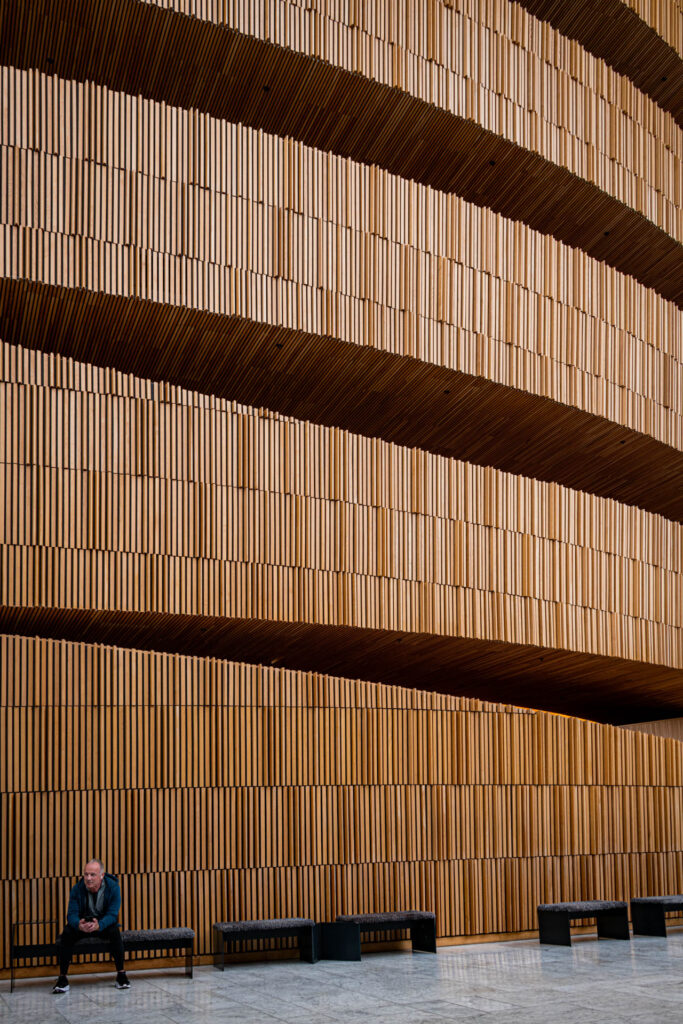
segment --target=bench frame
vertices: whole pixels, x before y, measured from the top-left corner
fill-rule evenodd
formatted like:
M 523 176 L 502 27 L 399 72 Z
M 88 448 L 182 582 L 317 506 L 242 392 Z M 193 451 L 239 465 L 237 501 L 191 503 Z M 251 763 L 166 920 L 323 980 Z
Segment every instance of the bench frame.
M 267 926 L 259 927 L 258 922 L 251 928 L 242 930 L 238 933 L 227 935 L 219 928 L 217 923 L 213 923 L 214 945 L 214 966 L 222 971 L 225 969 L 226 952 L 233 952 L 233 947 L 246 942 L 267 939 L 274 939 L 295 937 L 298 941 L 300 960 L 310 963 L 315 963 L 320 959 L 318 951 L 318 926 L 314 924 L 308 925 L 297 925 Z
M 666 912 L 683 911 L 683 895 L 678 905 L 665 902 L 654 897 L 648 898 L 648 902 L 640 902 L 636 900 L 631 900 L 631 916 L 634 934 L 661 937 L 667 937 L 666 918 Z
M 599 938 L 630 939 L 627 907 L 625 903 L 623 908 L 593 909 L 589 911 L 569 910 L 545 910 L 537 909 L 540 943 L 558 945 L 571 946 L 571 938 L 570 921 L 575 920 L 593 918 L 597 919 L 597 934 Z
M 59 948 L 57 940 L 50 942 L 16 943 L 17 929 L 23 925 L 58 925 L 56 920 L 15 921 L 11 927 L 10 950 L 10 994 L 15 990 L 15 965 L 16 961 L 41 957 L 50 958 L 58 956 Z M 188 978 L 193 979 L 194 947 L 194 939 L 147 939 L 141 938 L 126 941 L 124 936 L 124 952 L 185 950 L 185 973 Z M 86 948 L 75 948 L 73 956 L 85 956 L 111 952 L 111 947 L 108 942 L 91 940 Z M 126 932 L 122 930 L 122 937 Z
M 392 932 L 409 930 L 413 952 L 421 952 L 436 953 L 436 919 L 412 920 L 406 918 L 403 922 L 394 918 L 390 921 L 368 924 L 358 922 L 338 921 L 318 925 L 321 959 L 348 960 L 360 961 L 361 957 L 361 934 L 373 932 Z

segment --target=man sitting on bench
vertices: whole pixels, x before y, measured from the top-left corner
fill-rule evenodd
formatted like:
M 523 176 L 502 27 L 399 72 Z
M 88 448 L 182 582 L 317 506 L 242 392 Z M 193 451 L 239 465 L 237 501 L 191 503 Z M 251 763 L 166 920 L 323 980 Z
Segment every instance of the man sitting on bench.
M 92 859 L 85 865 L 82 879 L 71 889 L 67 914 L 67 925 L 58 940 L 60 975 L 52 990 L 54 994 L 66 993 L 70 988 L 67 975 L 75 946 L 84 939 L 91 937 L 109 943 L 117 972 L 116 989 L 130 989 L 130 984 L 124 970 L 124 948 L 117 920 L 121 902 L 120 886 L 115 876 L 105 873 L 104 865 L 100 860 Z

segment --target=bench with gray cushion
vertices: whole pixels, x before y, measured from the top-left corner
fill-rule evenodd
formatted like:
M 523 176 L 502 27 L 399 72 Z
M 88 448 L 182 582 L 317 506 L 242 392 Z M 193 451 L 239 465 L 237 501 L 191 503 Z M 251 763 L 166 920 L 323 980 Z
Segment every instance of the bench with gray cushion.
M 409 930 L 413 951 L 436 953 L 436 921 L 434 913 L 425 911 L 394 911 L 380 913 L 347 915 L 339 915 L 335 922 L 319 925 L 320 956 L 325 959 L 361 960 L 361 934 L 372 932 L 392 932 Z
M 578 901 L 541 905 L 537 907 L 540 943 L 547 944 L 571 945 L 570 921 L 591 918 L 597 919 L 597 937 L 604 938 L 629 939 L 628 909 L 626 902 L 616 901 Z
M 122 930 L 121 934 L 125 953 L 145 951 L 146 952 L 174 951 L 185 950 L 185 970 L 188 977 L 192 978 L 195 932 L 188 928 L 168 928 L 166 929 L 136 929 Z M 23 926 L 49 924 L 56 925 L 56 921 L 39 921 L 35 922 L 18 922 L 13 925 L 10 947 L 10 991 L 14 990 L 14 966 L 17 961 L 41 957 L 52 958 L 57 957 L 59 952 L 59 940 L 36 942 L 38 941 L 17 942 L 17 932 L 19 927 Z M 111 945 L 94 934 L 80 940 L 74 950 L 74 956 L 101 954 L 110 952 Z
M 305 918 L 292 918 L 288 919 L 269 919 L 229 922 L 218 922 L 213 924 L 214 944 L 214 964 L 224 970 L 226 949 L 231 952 L 236 944 L 252 941 L 268 939 L 296 938 L 299 945 L 300 959 L 312 963 L 317 962 L 317 932 L 314 920 Z
M 668 912 L 683 911 L 683 895 L 632 898 L 630 902 L 631 910 L 631 916 L 634 934 L 666 937 L 666 919 L 664 915 Z

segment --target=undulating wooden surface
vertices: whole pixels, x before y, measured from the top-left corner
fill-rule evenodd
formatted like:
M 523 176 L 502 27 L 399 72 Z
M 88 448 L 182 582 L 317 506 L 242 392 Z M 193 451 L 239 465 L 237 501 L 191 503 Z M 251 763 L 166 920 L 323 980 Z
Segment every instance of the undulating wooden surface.
M 625 4 L 636 12 L 640 18 L 650 25 L 683 59 L 683 7 L 680 0 L 667 0 L 663 2 L 659 0 L 624 0 Z
M 604 61 L 649 96 L 661 107 L 671 113 L 679 125 L 683 127 L 683 10 L 677 0 L 659 0 L 643 3 L 638 0 L 567 0 L 516 0 L 534 17 L 547 21 L 563 35 L 576 40 L 588 51 Z
M 528 661 L 535 663 L 546 647 L 591 656 L 624 659 L 679 673 L 683 666 L 681 543 L 683 527 L 658 516 L 579 492 L 242 406 L 3 344 L 0 452 L 3 523 L 0 603 L 30 621 L 35 609 L 203 617 L 395 631 L 526 646 Z
M 318 675 L 97 646 L 2 636 L 0 640 L 0 713 L 10 740 L 0 755 L 0 800 L 7 827 L 0 836 L 0 900 L 2 924 L 0 966 L 7 968 L 8 929 L 13 919 L 63 917 L 69 885 L 87 856 L 98 855 L 122 878 L 122 918 L 128 927 L 189 925 L 197 930 L 199 952 L 209 952 L 213 920 L 308 915 L 323 921 L 343 912 L 419 907 L 435 911 L 440 937 L 534 929 L 536 903 L 561 899 L 619 897 L 680 890 L 683 885 L 683 827 L 678 809 L 683 792 L 683 746 L 678 742 L 569 718 Z
M 643 424 L 648 433 L 635 432 L 613 421 L 490 379 L 497 370 L 505 367 L 502 348 L 493 360 L 490 339 L 456 332 L 463 340 L 444 352 L 474 371 L 466 373 L 427 361 L 319 335 L 197 309 L 16 280 L 0 279 L 0 337 L 26 348 L 46 350 L 191 389 L 271 409 L 302 419 L 436 452 L 443 455 L 572 487 L 639 507 L 683 522 L 683 454 L 676 438 L 667 446 L 650 435 L 675 419 L 667 407 L 642 400 L 650 415 Z M 584 376 L 597 406 L 603 405 L 608 390 L 606 381 Z M 557 376 L 543 373 L 535 380 L 553 386 Z M 518 353 L 523 366 L 528 353 Z M 630 405 L 621 406 L 627 419 Z
M 662 715 L 682 714 L 681 670 L 647 662 L 490 640 L 407 632 L 403 630 L 212 616 L 45 607 L 4 607 L 0 607 L 0 632 L 128 647 L 234 660 L 359 678 L 439 693 L 505 702 L 518 702 L 552 712 L 583 717 L 608 724 L 619 724 Z
M 51 340 L 43 310 L 16 285 L 3 298 L 3 335 L 26 344 L 53 345 L 102 363 L 133 359 L 125 367 L 304 416 L 443 450 L 455 455 L 590 488 L 590 480 L 611 481 L 612 495 L 679 518 L 683 436 L 683 315 L 679 309 L 626 276 L 525 227 L 449 195 L 261 133 L 100 89 L 7 70 L 3 73 L 8 105 L 2 136 L 3 277 L 68 288 L 68 330 L 63 310 L 50 315 L 68 341 Z M 127 305 L 117 332 L 110 316 L 95 345 L 77 338 L 102 316 L 78 289 L 160 302 L 151 345 L 132 335 L 122 344 L 133 318 Z M 195 338 L 162 318 L 178 305 L 220 315 L 217 324 L 205 327 L 213 357 L 199 359 Z M 560 410 L 529 398 L 553 400 L 653 438 L 661 447 L 597 421 L 572 432 Z M 416 420 L 393 402 L 402 385 L 412 401 L 421 371 L 427 430 L 409 436 Z M 317 391 L 299 370 L 317 338 Z M 391 359 L 360 361 L 357 346 L 410 360 L 408 368 Z M 555 465 L 545 468 L 533 443 L 534 435 Z M 191 361 L 212 372 L 198 380 Z M 279 331 L 296 332 L 286 348 Z M 245 324 L 223 323 L 220 317 L 236 317 Z M 215 330 L 222 334 L 219 356 Z
M 683 303 L 683 177 L 681 173 L 682 132 L 673 118 L 626 80 L 574 43 L 506 0 L 461 11 L 438 2 L 419 5 L 424 17 L 405 4 L 414 34 L 401 17 L 390 16 L 404 6 L 380 5 L 357 11 L 358 24 L 342 24 L 323 4 L 304 7 L 286 3 L 203 6 L 196 18 L 135 0 L 100 3 L 3 3 L 0 13 L 1 63 L 82 79 L 239 122 L 393 171 L 519 219 L 627 272 L 679 304 Z M 164 60 L 159 60 L 158 39 L 163 39 Z
M 407 3 L 180 0 L 0 1 L 0 234 L 0 969 L 6 970 L 9 927 L 14 919 L 63 917 L 69 886 L 87 857 L 100 856 L 123 880 L 125 926 L 192 925 L 206 954 L 213 920 L 426 907 L 435 910 L 441 937 L 531 930 L 538 901 L 679 892 L 683 887 L 683 745 L 670 739 L 529 709 L 537 706 L 631 722 L 683 714 L 683 445 L 683 137 L 673 115 L 586 48 L 507 0 L 411 0 Z M 678 28 L 643 0 L 628 3 L 674 49 Z
M 678 741 L 683 741 L 683 718 L 678 717 L 653 721 L 636 722 L 625 724 L 624 728 L 662 737 L 672 738 Z
M 384 0 L 347 7 L 336 0 L 310 0 L 305 5 L 293 0 L 247 0 L 229 5 L 217 0 L 141 0 L 148 3 L 220 25 L 304 53 L 409 94 L 463 118 L 472 119 L 488 132 L 542 155 L 637 210 L 679 241 L 683 241 L 683 182 L 682 171 L 683 137 L 671 117 L 637 88 L 575 42 L 507 0 L 412 0 L 400 5 Z

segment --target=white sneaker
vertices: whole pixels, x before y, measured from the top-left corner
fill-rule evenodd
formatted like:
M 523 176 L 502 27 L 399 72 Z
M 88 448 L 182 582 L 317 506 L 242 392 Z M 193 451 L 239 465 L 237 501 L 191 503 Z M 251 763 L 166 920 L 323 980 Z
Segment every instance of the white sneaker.
M 67 977 L 64 975 L 60 975 L 55 984 L 52 990 L 52 994 L 60 994 L 69 992 L 70 986 Z

